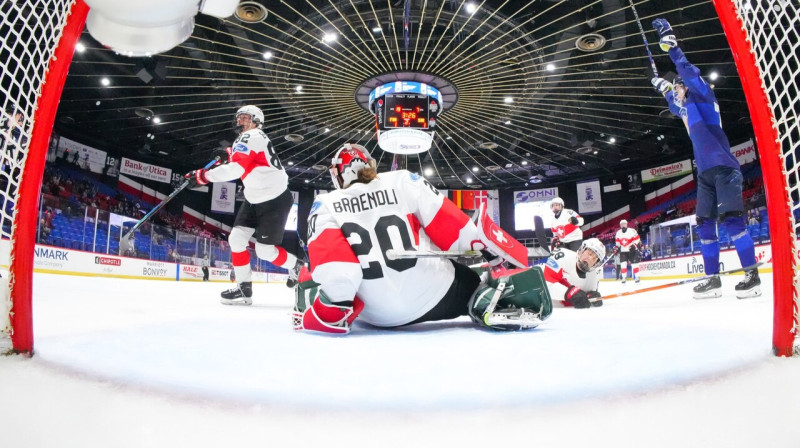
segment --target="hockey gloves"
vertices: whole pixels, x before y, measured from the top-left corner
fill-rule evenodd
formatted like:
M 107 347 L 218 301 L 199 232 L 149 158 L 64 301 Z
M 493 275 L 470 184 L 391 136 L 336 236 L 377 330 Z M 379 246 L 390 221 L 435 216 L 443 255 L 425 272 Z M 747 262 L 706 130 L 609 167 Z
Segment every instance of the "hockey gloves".
M 575 308 L 579 309 L 592 307 L 592 305 L 587 295 L 587 293 L 576 286 L 572 286 L 565 292 L 564 299 L 567 304 L 571 305 Z
M 185 177 L 188 183 L 187 187 L 191 189 L 208 184 L 209 182 L 205 175 L 206 169 L 198 169 L 186 174 Z
M 652 24 L 659 36 L 660 40 L 659 45 L 663 52 L 668 52 L 672 48 L 678 47 L 676 37 L 668 21 L 662 18 L 658 18 L 653 21 Z
M 655 77 L 651 79 L 651 84 L 654 86 L 655 90 L 659 92 L 664 95 L 669 91 L 673 89 L 673 84 L 669 82 L 662 78 Z
M 572 216 L 569 220 L 571 224 L 577 226 L 579 223 L 578 217 Z
M 353 322 L 360 313 L 365 304 L 357 297 L 352 301 L 337 303 L 332 303 L 325 293 L 321 289 L 311 307 L 306 308 L 298 317 L 296 315 L 294 329 L 325 334 L 345 334 L 349 333 Z
M 586 293 L 589 301 L 590 302 L 592 307 L 599 307 L 603 305 L 603 302 L 601 294 L 597 291 L 590 291 Z

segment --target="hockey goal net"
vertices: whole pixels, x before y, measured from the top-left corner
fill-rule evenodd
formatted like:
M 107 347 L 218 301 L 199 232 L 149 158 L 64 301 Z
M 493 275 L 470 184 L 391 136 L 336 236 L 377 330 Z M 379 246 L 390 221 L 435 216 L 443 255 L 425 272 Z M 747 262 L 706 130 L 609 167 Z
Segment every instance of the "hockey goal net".
M 0 265 L 9 267 L 8 284 L 5 297 L 0 296 L 0 326 L 17 352 L 31 352 L 33 348 L 32 314 L 31 309 L 34 239 L 37 225 L 39 193 L 50 134 L 58 102 L 75 45 L 82 30 L 88 9 L 82 0 L 10 0 L 0 3 L 0 31 L 4 37 L 0 47 L 0 64 L 2 71 L 0 86 L 3 110 L 2 169 L 0 173 L 0 195 L 2 199 L 2 238 L 9 241 L 1 246 L 10 248 L 0 252 Z M 775 306 L 773 347 L 776 355 L 792 356 L 798 330 L 798 262 L 796 213 L 800 213 L 800 194 L 798 190 L 800 139 L 798 80 L 800 76 L 800 10 L 796 0 L 713 0 L 735 58 L 750 109 L 763 171 L 769 211 L 773 256 Z
M 765 185 L 773 257 L 774 311 L 773 350 L 777 356 L 790 356 L 797 351 L 798 315 L 798 256 L 797 237 L 799 230 L 796 219 L 800 214 L 800 194 L 798 187 L 800 144 L 800 49 L 800 6 L 796 0 L 714 0 L 715 7 L 732 50 L 748 103 L 757 143 Z
M 2 241 L 0 245 L 0 265 L 8 268 L 8 274 L 3 273 L 0 297 L 0 351 L 13 347 L 14 351 L 31 353 L 33 349 L 32 304 L 32 283 L 34 244 L 38 218 L 39 195 L 50 136 L 59 100 L 76 43 L 82 31 L 88 8 L 81 0 L 9 0 L 0 3 L 0 64 L 2 71 L 0 78 L 1 123 L 0 146 L 0 200 L 2 220 Z

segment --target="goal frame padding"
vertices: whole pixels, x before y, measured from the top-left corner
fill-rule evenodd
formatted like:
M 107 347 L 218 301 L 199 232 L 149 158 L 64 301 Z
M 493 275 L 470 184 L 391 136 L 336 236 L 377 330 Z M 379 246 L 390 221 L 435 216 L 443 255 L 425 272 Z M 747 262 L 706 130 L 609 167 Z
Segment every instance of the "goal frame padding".
M 794 279 L 796 268 L 794 261 L 795 239 L 791 221 L 784 218 L 792 214 L 782 151 L 778 131 L 774 124 L 774 118 L 757 63 L 743 23 L 737 12 L 733 0 L 712 0 L 718 15 L 732 52 L 746 98 L 753 125 L 766 193 L 767 208 L 770 216 L 769 227 L 772 249 L 774 305 L 773 326 L 773 351 L 778 356 L 792 356 L 796 330 L 796 292 Z
M 56 114 L 66 78 L 75 50 L 75 46 L 81 35 L 89 9 L 83 0 L 77 0 L 72 7 L 45 76 L 41 94 L 37 100 L 33 121 L 32 133 L 24 168 L 22 172 L 15 208 L 10 265 L 10 280 L 9 284 L 12 306 L 10 314 L 12 347 L 15 352 L 33 354 L 32 283 L 34 264 L 35 239 L 38 220 L 39 198 L 49 143 Z

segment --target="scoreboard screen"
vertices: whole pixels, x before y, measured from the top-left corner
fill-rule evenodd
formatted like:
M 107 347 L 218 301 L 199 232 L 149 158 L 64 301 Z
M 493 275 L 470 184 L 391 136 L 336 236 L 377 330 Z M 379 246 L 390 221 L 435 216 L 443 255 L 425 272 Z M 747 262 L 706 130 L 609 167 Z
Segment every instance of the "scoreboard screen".
M 427 95 L 415 94 L 390 94 L 385 97 L 384 114 L 384 128 L 388 129 L 393 128 L 420 128 L 425 129 L 429 128 L 429 99 Z

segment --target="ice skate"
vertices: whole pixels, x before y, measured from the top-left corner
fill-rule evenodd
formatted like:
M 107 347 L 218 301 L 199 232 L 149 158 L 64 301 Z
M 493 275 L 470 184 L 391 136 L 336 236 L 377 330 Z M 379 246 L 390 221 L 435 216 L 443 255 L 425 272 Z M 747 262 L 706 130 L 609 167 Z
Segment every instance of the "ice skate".
M 640 283 L 640 278 L 638 277 L 635 278 L 635 283 L 638 283 L 636 284 Z
M 305 264 L 304 260 L 298 258 L 294 267 L 289 269 L 288 276 L 286 283 L 286 287 L 293 288 L 297 285 L 298 281 L 299 274 L 302 268 Z
M 698 285 L 693 288 L 693 297 L 696 299 L 714 298 L 721 297 L 721 281 L 718 275 L 713 275 L 702 281 Z
M 741 299 L 745 298 L 758 297 L 761 295 L 760 284 L 761 284 L 757 268 L 745 272 L 745 278 L 735 286 L 735 291 L 737 298 Z
M 235 287 L 221 293 L 221 303 L 227 305 L 252 305 L 252 282 L 242 282 Z

